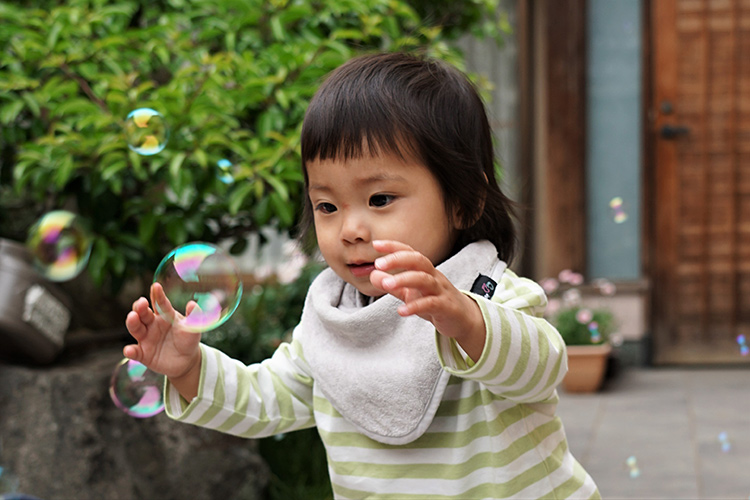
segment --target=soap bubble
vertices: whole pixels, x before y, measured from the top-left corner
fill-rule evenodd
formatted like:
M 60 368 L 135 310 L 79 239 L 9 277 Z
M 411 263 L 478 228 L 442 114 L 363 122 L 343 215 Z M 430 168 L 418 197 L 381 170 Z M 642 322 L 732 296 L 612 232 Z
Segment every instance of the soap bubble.
M 623 201 L 621 197 L 613 197 L 609 204 L 613 212 L 613 216 L 614 222 L 620 224 L 626 221 L 628 217 L 623 207 L 624 205 Z
M 0 466 L 0 494 L 15 493 L 19 485 L 18 477 L 14 474 L 8 469 L 4 467 Z
M 218 170 L 217 176 L 220 181 L 225 184 L 233 184 L 235 181 L 233 173 L 233 165 L 228 159 L 222 159 L 217 162 Z
M 32 255 L 34 265 L 39 272 L 52 281 L 65 281 L 74 278 L 85 268 L 90 255 L 92 242 L 89 234 L 79 217 L 70 212 L 59 210 L 50 212 L 41 217 L 30 229 L 27 241 L 27 246 Z
M 162 392 L 164 377 L 150 370 L 144 365 L 136 361 L 125 358 L 118 363 L 113 372 L 110 381 L 109 392 L 112 400 L 116 406 L 128 415 L 138 418 L 146 418 L 154 416 L 163 411 L 164 407 Z
M 125 128 L 126 132 L 128 145 L 130 149 L 141 155 L 148 156 L 157 154 L 165 148 L 169 138 L 169 129 L 163 116 L 158 112 L 150 108 L 139 108 L 129 113 L 126 118 Z
M 636 456 L 631 456 L 625 461 L 629 469 L 629 473 L 631 478 L 636 478 L 640 476 L 640 470 L 638 466 Z
M 160 283 L 173 308 L 179 313 L 178 317 L 183 329 L 193 332 L 206 332 L 219 326 L 229 319 L 239 305 L 243 289 L 239 271 L 233 259 L 222 249 L 209 243 L 193 242 L 178 247 L 165 256 L 155 272 L 154 281 Z M 190 301 L 195 304 L 191 311 L 187 312 Z M 164 314 L 160 307 L 156 304 L 157 312 Z

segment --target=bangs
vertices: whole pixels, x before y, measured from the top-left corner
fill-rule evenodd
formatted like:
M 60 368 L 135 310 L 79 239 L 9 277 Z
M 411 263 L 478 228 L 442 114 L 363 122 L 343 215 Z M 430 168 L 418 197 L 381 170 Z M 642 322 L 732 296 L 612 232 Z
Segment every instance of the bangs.
M 358 65 L 344 66 L 330 76 L 321 86 L 306 112 L 301 133 L 301 157 L 303 168 L 309 160 L 345 160 L 387 154 L 391 154 L 404 158 L 421 158 L 420 153 L 415 148 L 416 138 L 408 131 L 414 129 L 414 124 L 409 125 L 409 113 L 404 104 L 409 102 L 402 84 L 377 67 L 369 68 L 365 63 L 367 58 L 363 58 Z

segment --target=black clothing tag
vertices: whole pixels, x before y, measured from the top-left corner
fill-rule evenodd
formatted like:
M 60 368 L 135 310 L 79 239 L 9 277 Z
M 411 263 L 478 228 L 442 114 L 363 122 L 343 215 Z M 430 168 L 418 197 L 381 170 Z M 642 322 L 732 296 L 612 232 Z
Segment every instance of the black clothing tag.
M 479 295 L 485 298 L 490 299 L 493 295 L 498 284 L 491 278 L 480 273 L 474 282 L 470 291 L 475 294 Z

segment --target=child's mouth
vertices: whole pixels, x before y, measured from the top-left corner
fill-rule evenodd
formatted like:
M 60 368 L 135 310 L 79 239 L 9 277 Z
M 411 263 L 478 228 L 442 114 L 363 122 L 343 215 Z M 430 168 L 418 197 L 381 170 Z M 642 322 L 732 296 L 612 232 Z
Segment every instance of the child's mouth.
M 347 264 L 352 274 L 356 277 L 367 277 L 375 268 L 373 262 L 367 262 L 369 263 Z

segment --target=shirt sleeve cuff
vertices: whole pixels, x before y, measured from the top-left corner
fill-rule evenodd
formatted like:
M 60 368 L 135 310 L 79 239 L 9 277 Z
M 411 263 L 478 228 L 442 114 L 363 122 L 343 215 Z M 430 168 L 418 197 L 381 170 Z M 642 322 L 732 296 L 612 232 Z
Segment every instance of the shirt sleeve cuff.
M 492 332 L 489 327 L 490 323 L 487 317 L 485 309 L 480 302 L 483 300 L 474 294 L 462 290 L 463 293 L 477 302 L 482 313 L 485 326 L 485 341 L 484 348 L 480 357 L 476 362 L 472 360 L 455 340 L 455 339 L 443 336 L 436 331 L 436 336 L 438 355 L 441 364 L 445 370 L 454 375 L 464 377 L 478 371 L 485 363 L 488 357 L 488 347 L 490 344 L 489 339 Z
M 187 401 L 179 392 L 169 380 L 165 376 L 164 389 L 164 398 L 165 412 L 168 417 L 177 420 L 185 420 L 205 398 L 206 380 L 209 378 L 216 379 L 218 374 L 218 366 L 215 359 L 215 356 L 211 355 L 210 350 L 206 345 L 201 344 L 201 367 L 198 390 L 195 398 L 191 401 Z

